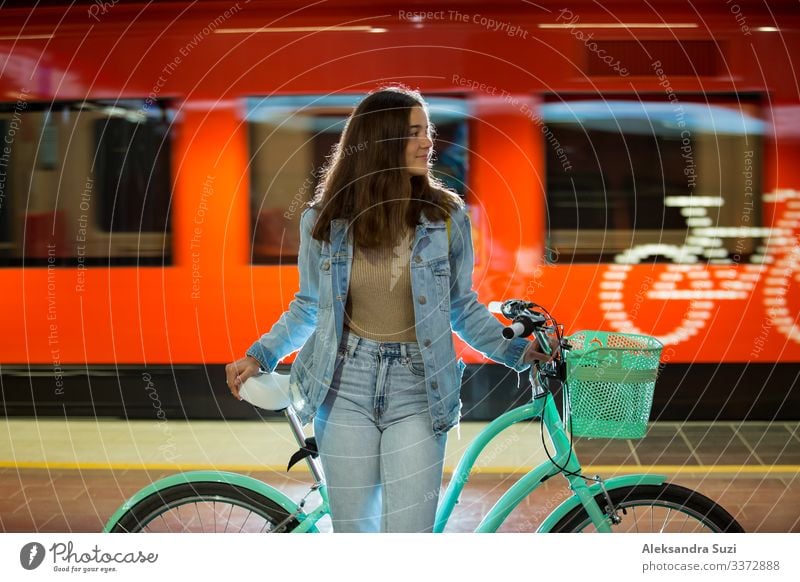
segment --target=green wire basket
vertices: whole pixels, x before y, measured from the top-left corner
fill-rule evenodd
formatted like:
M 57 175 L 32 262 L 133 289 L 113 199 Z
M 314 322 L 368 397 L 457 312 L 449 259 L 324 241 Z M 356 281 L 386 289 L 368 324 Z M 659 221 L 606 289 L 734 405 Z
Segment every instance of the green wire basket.
M 572 347 L 566 354 L 569 407 L 571 412 L 572 434 L 580 437 L 601 438 L 638 439 L 645 436 L 651 409 L 654 390 L 663 345 L 654 337 L 626 333 L 595 331 L 579 331 L 566 339 Z

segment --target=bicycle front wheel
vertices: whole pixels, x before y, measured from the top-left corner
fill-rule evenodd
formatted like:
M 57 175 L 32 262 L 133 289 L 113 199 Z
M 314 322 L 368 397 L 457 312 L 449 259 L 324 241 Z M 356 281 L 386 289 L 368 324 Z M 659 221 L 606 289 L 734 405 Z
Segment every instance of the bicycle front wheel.
M 127 532 L 178 533 L 186 532 L 207 533 L 218 533 L 289 532 L 298 525 L 298 521 L 274 501 L 256 492 L 233 484 L 212 482 L 184 483 L 156 492 L 140 501 L 123 514 L 111 530 L 112 533 Z
M 723 508 L 710 499 L 695 491 L 673 484 L 665 483 L 659 486 L 653 485 L 640 485 L 610 490 L 608 494 L 621 519 L 620 523 L 611 527 L 614 532 L 656 533 L 667 532 L 716 532 L 743 533 L 744 531 L 738 522 Z M 552 532 L 577 532 L 588 533 L 597 531 L 583 506 L 578 506 L 572 510 L 554 526 Z M 594 498 L 607 515 L 611 512 L 605 496 L 601 493 Z

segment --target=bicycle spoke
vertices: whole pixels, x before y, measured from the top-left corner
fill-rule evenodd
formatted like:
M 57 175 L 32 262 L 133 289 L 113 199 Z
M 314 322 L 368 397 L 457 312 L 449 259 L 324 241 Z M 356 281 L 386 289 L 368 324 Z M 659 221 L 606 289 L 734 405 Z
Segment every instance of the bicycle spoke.
M 660 533 L 663 533 L 670 515 L 672 511 L 672 508 L 668 508 L 664 521 L 661 528 Z
M 252 510 L 250 510 L 247 515 L 239 530 L 239 533 L 241 533 L 250 516 L 253 513 Z
M 689 518 L 689 517 L 688 513 L 685 517 L 684 521 L 681 526 L 678 533 L 682 533 L 683 531 L 683 529 L 687 523 Z
M 228 518 L 226 521 L 225 526 L 223 533 L 227 533 L 228 525 L 230 522 L 230 517 L 231 517 L 234 506 L 232 504 L 230 507 Z
M 200 532 L 204 534 L 204 529 L 201 516 L 200 513 L 199 507 L 199 503 L 195 503 L 196 512 L 198 517 L 198 520 L 200 524 Z
M 173 532 L 172 531 L 163 514 L 159 516 L 162 521 L 165 525 L 169 533 Z

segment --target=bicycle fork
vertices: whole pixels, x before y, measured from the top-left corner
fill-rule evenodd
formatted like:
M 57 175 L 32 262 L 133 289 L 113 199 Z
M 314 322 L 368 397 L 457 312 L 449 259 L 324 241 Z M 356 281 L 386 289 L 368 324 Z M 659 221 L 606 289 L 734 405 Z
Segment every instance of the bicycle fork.
M 570 488 L 578 498 L 590 517 L 598 532 L 610 533 L 612 531 L 611 526 L 620 523 L 621 519 L 609 496 L 603 480 L 598 476 L 595 478 L 599 484 L 607 503 L 608 512 L 599 506 L 595 499 L 595 495 L 586 484 L 583 478 L 579 476 L 571 475 L 566 477 L 569 482 Z

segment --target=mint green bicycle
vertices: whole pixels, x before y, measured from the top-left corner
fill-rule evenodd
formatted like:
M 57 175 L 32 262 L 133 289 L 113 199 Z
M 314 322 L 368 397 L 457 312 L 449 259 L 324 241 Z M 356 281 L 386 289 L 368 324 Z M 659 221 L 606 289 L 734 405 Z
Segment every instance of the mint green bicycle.
M 536 419 L 541 420 L 542 440 L 549 459 L 518 479 L 498 500 L 474 531 L 495 533 L 514 509 L 543 482 L 561 473 L 573 493 L 540 523 L 537 532 L 744 532 L 740 525 L 725 509 L 698 492 L 667 482 L 664 475 L 636 474 L 607 478 L 584 475 L 571 443 L 574 436 L 606 438 L 641 438 L 645 435 L 662 346 L 654 337 L 630 334 L 586 331 L 562 338 L 561 327 L 543 307 L 521 300 L 508 300 L 495 308 L 513 322 L 502 332 L 506 338 L 535 336 L 551 357 L 548 362 L 534 365 L 529 374 L 534 393 L 531 402 L 502 414 L 479 433 L 460 460 L 439 505 L 433 532 L 443 532 L 473 468 L 482 451 L 494 438 L 515 423 Z M 319 520 L 329 513 L 327 490 L 313 439 L 306 439 L 292 406 L 281 405 L 300 448 L 291 461 L 306 459 L 314 482 L 298 503 L 274 487 L 248 476 L 220 471 L 192 471 L 166 477 L 140 490 L 116 511 L 103 530 L 107 532 L 235 532 L 316 533 Z M 562 389 L 564 421 L 560 415 L 552 392 L 560 385 Z M 306 502 L 314 491 L 322 502 L 306 513 Z M 545 431 L 550 437 L 552 452 L 545 443 Z

